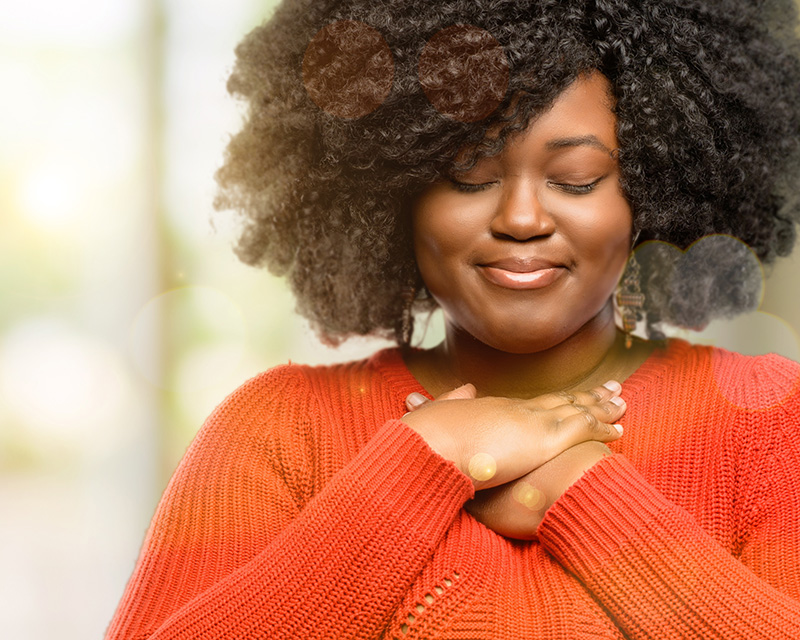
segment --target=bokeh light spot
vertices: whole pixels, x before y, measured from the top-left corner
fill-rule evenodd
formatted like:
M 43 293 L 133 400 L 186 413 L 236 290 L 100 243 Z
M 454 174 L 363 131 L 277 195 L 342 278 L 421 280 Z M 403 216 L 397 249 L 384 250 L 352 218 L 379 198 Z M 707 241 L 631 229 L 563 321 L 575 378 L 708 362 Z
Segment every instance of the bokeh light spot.
M 489 116 L 500 104 L 505 97 L 509 81 L 509 64 L 502 46 L 488 31 L 471 25 L 453 25 L 438 32 L 429 39 L 421 54 L 419 64 L 419 81 L 429 101 L 443 115 L 462 122 L 474 122 Z
M 636 256 L 645 271 L 650 273 L 649 287 L 671 292 L 670 304 L 662 318 L 676 329 L 666 327 L 667 335 L 752 356 L 777 353 L 794 360 L 800 360 L 800 342 L 796 333 L 788 323 L 773 314 L 757 310 L 763 299 L 766 282 L 764 268 L 752 248 L 738 238 L 722 234 L 712 234 L 701 238 L 683 251 L 671 244 L 658 241 L 645 242 L 636 249 Z M 778 406 L 800 388 L 800 378 L 784 367 L 775 368 L 772 381 L 759 380 L 765 370 L 751 362 L 742 361 L 738 366 L 750 370 L 745 376 L 730 376 L 728 356 L 721 352 L 714 352 L 713 375 L 718 392 L 727 402 L 741 409 L 759 411 Z
M 532 511 L 537 511 L 543 508 L 546 502 L 546 496 L 542 491 L 529 484 L 523 482 L 519 482 L 512 488 L 512 497 L 518 502 Z
M 77 177 L 72 167 L 66 165 L 49 164 L 36 167 L 21 184 L 20 203 L 22 211 L 28 218 L 45 227 L 62 226 L 79 207 L 81 196 L 79 187 L 80 181 Z
M 129 344 L 133 361 L 138 371 L 154 385 L 184 392 L 210 387 L 226 379 L 238 366 L 243 356 L 246 334 L 243 315 L 240 308 L 225 294 L 209 287 L 191 286 L 171 290 L 154 298 L 141 309 L 132 323 Z M 163 364 L 165 352 L 178 349 L 174 371 L 166 371 Z
M 647 241 L 637 247 L 634 254 L 642 270 L 644 292 L 651 291 L 669 292 L 669 304 L 662 309 L 662 320 L 671 326 L 700 331 L 714 318 L 730 318 L 742 313 L 757 309 L 763 297 L 765 278 L 763 267 L 752 249 L 740 239 L 722 234 L 712 234 L 700 238 L 684 251 L 672 244 L 661 241 Z
M 726 401 L 739 408 L 755 411 L 766 410 L 780 405 L 800 390 L 800 370 L 781 367 L 773 369 L 768 380 L 764 378 L 766 371 L 753 368 L 748 376 L 731 376 L 730 367 L 722 354 L 716 354 L 714 361 L 714 380 L 720 394 Z M 747 355 L 763 355 L 780 351 L 795 361 L 800 361 L 800 340 L 795 332 L 787 322 L 775 315 L 760 311 L 738 317 L 717 330 L 717 341 L 731 343 L 737 352 Z
M 394 73 L 393 57 L 388 45 L 378 31 L 366 24 L 357 21 L 341 20 L 329 24 L 321 29 L 310 42 L 305 53 L 302 66 L 303 83 L 310 98 L 319 107 L 332 115 L 348 119 L 359 118 L 373 111 L 383 103 L 392 88 Z
M 97 438 L 97 425 L 109 426 L 131 393 L 122 363 L 110 347 L 90 337 L 78 334 L 58 319 L 42 317 L 27 320 L 6 333 L 0 352 L 0 396 L 4 404 L 30 428 L 47 439 L 61 442 L 90 437 Z
M 477 453 L 469 461 L 468 469 L 470 477 L 477 481 L 486 481 L 491 479 L 496 474 L 497 468 L 495 459 L 489 453 Z

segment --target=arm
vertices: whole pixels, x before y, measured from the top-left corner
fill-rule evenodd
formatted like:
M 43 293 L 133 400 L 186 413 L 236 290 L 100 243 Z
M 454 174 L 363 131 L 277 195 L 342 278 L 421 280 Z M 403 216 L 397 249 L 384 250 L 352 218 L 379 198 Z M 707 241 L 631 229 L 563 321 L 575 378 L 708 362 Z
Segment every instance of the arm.
M 800 445 L 797 438 L 800 421 L 800 397 L 796 395 L 769 412 L 742 412 L 742 421 L 733 442 L 738 454 L 736 505 L 736 539 L 733 545 L 735 555 L 710 536 L 687 511 L 670 502 L 641 476 L 624 457 L 617 455 L 601 460 L 573 485 L 546 514 L 538 532 L 541 544 L 605 606 L 620 627 L 633 638 L 679 638 L 694 637 L 743 639 L 762 638 L 779 639 L 800 638 Z
M 598 599 L 631 638 L 800 638 L 800 443 L 798 439 L 800 423 L 800 368 L 795 364 L 769 357 L 747 363 L 747 373 L 726 380 L 724 404 L 741 407 L 726 436 L 727 459 L 737 461 L 723 466 L 729 476 L 723 480 L 705 480 L 719 487 L 736 487 L 735 492 L 717 492 L 717 538 L 727 540 L 724 547 L 686 511 L 665 498 L 621 455 L 614 456 L 602 443 L 589 441 L 578 444 L 517 480 L 479 492 L 465 507 L 479 520 L 502 535 L 525 539 L 539 538 L 542 545 Z M 720 432 L 712 411 L 704 411 L 707 428 Z M 689 428 L 701 425 L 689 420 Z
M 773 478 L 775 484 L 786 483 L 786 490 L 772 496 L 765 508 L 777 510 L 775 518 L 753 533 L 747 547 L 758 548 L 758 565 L 746 566 L 707 534 L 687 512 L 664 499 L 622 456 L 613 456 L 600 461 L 549 510 L 537 531 L 543 546 L 605 606 L 620 627 L 633 638 L 683 638 L 692 637 L 742 639 L 765 638 L 790 640 L 800 637 L 800 601 L 787 594 L 797 591 L 799 574 L 798 482 L 785 473 Z M 785 526 L 780 536 L 770 539 L 772 530 Z M 777 579 L 774 583 L 764 580 L 765 573 Z M 752 557 L 746 548 L 741 560 Z
M 308 384 L 300 371 L 284 366 L 249 382 L 227 399 L 207 421 L 175 473 L 156 512 L 134 572 L 109 629 L 106 640 L 264 638 L 377 638 L 401 597 L 472 492 L 472 485 L 453 465 L 436 456 L 418 435 L 397 420 L 387 422 L 360 452 L 310 501 L 313 464 L 309 434 L 319 415 Z

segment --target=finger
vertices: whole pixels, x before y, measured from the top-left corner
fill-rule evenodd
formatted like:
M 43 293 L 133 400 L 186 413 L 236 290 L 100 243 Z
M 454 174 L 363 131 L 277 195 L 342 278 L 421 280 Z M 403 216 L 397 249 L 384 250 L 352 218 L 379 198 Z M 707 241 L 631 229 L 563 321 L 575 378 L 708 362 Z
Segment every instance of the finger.
M 565 391 L 547 394 L 535 398 L 534 401 L 537 405 L 537 408 L 546 409 L 553 409 L 560 406 L 574 404 L 590 405 L 606 402 L 613 397 L 619 396 L 622 390 L 620 383 L 614 380 L 610 381 L 586 391 Z
M 557 428 L 551 431 L 555 446 L 553 450 L 559 453 L 577 444 L 591 440 L 602 442 L 609 442 L 619 439 L 622 435 L 622 427 L 612 419 L 607 420 L 603 419 L 596 407 L 581 405 L 572 405 L 566 415 L 558 420 Z M 614 405 L 617 412 L 620 408 Z
M 409 412 L 413 411 L 429 401 L 425 396 L 417 392 L 413 392 L 406 397 L 405 403 L 407 408 Z
M 541 409 L 548 410 L 557 408 L 563 406 L 568 406 L 577 402 L 578 398 L 574 393 L 565 391 L 547 394 L 533 398 L 530 402 L 534 405 L 533 409 Z
M 622 391 L 622 387 L 620 383 L 614 380 L 611 380 L 603 384 L 585 391 L 581 391 L 573 392 L 577 404 L 589 405 L 594 404 L 600 404 L 620 395 Z
M 606 423 L 613 423 L 619 420 L 625 413 L 627 409 L 627 405 L 624 399 L 619 396 L 613 396 L 602 402 L 594 401 L 586 404 L 576 403 L 569 405 L 563 405 L 551 410 L 551 413 L 560 421 L 570 418 L 577 413 L 588 413 L 600 421 Z

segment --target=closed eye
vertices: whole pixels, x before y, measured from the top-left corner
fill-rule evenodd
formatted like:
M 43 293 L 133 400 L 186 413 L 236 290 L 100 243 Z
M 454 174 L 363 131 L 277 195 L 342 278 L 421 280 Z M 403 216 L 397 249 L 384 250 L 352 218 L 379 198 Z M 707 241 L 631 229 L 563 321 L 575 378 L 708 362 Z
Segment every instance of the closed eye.
M 558 183 L 550 181 L 548 183 L 551 187 L 569 194 L 580 195 L 591 193 L 603 178 L 600 178 L 590 183 L 584 184 Z
M 472 193 L 481 191 L 491 186 L 495 182 L 476 183 L 472 183 L 459 181 L 451 177 L 448 177 L 448 181 L 452 184 L 454 188 L 458 191 L 466 193 Z

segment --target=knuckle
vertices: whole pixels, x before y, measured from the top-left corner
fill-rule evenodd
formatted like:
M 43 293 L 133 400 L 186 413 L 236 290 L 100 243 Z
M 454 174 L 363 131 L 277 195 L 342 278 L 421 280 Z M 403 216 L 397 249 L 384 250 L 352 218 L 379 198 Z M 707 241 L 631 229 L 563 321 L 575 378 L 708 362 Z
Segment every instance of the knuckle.
M 577 400 L 576 396 L 569 392 L 563 391 L 556 394 L 556 396 L 562 400 L 567 404 L 576 404 Z
M 581 405 L 577 407 L 579 409 L 581 416 L 585 423 L 587 427 L 593 430 L 599 425 L 599 421 L 595 415 L 586 407 Z

